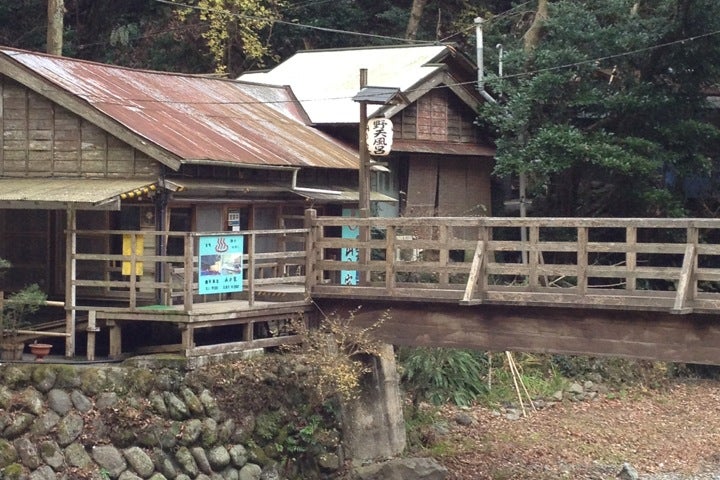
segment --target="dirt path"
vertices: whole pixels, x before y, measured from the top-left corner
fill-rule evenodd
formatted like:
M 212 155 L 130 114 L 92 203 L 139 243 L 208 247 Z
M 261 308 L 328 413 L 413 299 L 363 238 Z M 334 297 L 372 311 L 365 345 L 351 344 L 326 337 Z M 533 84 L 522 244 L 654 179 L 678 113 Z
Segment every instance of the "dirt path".
M 625 461 L 633 466 L 641 479 L 655 480 L 720 479 L 720 383 L 712 381 L 689 381 L 675 383 L 660 390 L 647 390 L 639 387 L 591 401 L 558 403 L 536 412 L 528 411 L 528 417 L 512 420 L 494 410 L 479 407 L 466 410 L 450 409 L 444 413 L 450 429 L 438 439 L 453 446 L 444 450 L 463 452 L 454 456 L 444 455 L 439 460 L 451 471 L 448 480 L 559 479 L 615 479 Z M 460 417 L 472 424 L 464 426 L 456 421 Z

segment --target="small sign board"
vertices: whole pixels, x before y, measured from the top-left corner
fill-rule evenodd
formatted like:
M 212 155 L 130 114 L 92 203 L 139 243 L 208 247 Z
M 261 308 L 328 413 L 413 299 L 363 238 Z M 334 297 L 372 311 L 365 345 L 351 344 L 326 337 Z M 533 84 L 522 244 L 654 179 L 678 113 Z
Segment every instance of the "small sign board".
M 383 118 L 374 118 L 368 120 L 367 131 L 367 147 L 370 154 L 374 156 L 387 156 L 391 151 L 393 139 L 393 125 L 391 120 Z
M 209 294 L 238 292 L 243 290 L 243 263 L 244 235 L 225 235 L 221 236 L 199 236 L 199 257 L 198 282 L 200 294 Z

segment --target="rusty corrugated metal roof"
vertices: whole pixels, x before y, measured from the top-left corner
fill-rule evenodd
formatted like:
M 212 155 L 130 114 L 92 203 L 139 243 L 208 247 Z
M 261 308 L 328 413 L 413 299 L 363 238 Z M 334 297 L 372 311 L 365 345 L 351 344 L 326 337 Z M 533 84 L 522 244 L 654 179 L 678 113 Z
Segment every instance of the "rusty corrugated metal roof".
M 262 167 L 309 167 L 357 169 L 357 152 L 304 123 L 307 117 L 289 89 L 282 87 L 262 86 L 235 81 L 187 75 L 137 70 L 12 49 L 0 49 L 0 53 L 53 85 L 82 99 L 90 106 L 115 120 L 136 134 L 175 155 L 184 163 L 244 165 Z

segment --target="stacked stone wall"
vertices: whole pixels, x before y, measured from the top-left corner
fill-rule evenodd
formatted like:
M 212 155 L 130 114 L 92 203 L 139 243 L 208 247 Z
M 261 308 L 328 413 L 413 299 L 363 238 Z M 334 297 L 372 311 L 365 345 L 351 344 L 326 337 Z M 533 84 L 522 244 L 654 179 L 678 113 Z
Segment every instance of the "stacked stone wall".
M 265 413 L 243 412 L 244 404 L 233 405 L 226 396 L 219 402 L 210 385 L 204 385 L 198 376 L 176 368 L 152 368 L 125 366 L 78 366 L 42 364 L 10 364 L 0 366 L 0 479 L 59 480 L 109 479 L 130 480 L 142 479 L 161 480 L 245 480 L 307 478 L 338 478 L 342 463 L 338 432 L 327 426 L 307 445 L 298 445 L 299 434 L 287 426 L 288 411 L 299 408 L 297 394 L 289 395 L 289 405 L 281 402 L 288 389 L 279 389 L 276 400 L 267 404 Z M 270 371 L 259 383 L 281 383 L 277 375 L 285 375 L 298 382 L 298 371 L 287 366 Z

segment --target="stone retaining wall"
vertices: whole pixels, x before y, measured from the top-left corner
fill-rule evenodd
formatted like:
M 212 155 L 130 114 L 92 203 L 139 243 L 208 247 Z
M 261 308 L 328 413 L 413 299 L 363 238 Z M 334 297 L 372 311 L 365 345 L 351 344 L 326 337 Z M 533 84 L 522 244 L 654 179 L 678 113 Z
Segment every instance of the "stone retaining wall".
M 282 375 L 302 384 L 302 367 L 289 365 L 286 360 L 281 366 L 269 367 L 254 386 L 236 386 L 245 392 L 236 405 L 227 394 L 234 386 L 226 384 L 221 402 L 214 393 L 217 386 L 204 383 L 202 376 L 175 368 L 151 368 L 132 366 L 78 366 L 42 364 L 12 364 L 0 366 L 0 479 L 61 480 L 107 479 L 246 480 L 298 478 L 321 479 L 337 477 L 343 465 L 338 429 L 316 415 L 305 424 L 299 414 L 301 393 L 283 386 Z M 256 390 L 258 396 L 274 385 L 280 387 L 274 399 L 255 398 L 265 409 L 263 413 L 252 412 L 249 405 Z

